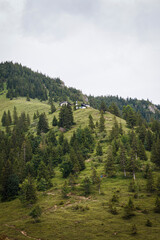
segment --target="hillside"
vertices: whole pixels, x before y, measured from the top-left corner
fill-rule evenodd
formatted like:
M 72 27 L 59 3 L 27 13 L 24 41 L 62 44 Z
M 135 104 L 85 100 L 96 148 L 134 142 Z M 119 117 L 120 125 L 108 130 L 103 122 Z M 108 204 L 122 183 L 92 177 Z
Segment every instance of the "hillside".
M 12 99 L 20 96 L 23 97 L 27 97 L 27 96 L 34 99 L 37 98 L 42 101 L 48 100 L 48 96 L 49 97 L 53 98 L 55 102 L 60 101 L 70 100 L 71 101 L 76 101 L 81 100 L 82 102 L 85 98 L 85 96 L 80 91 L 73 88 L 69 88 L 65 87 L 64 82 L 63 82 L 58 78 L 51 78 L 41 73 L 35 72 L 28 68 L 23 66 L 22 65 L 17 63 L 14 64 L 11 62 L 0 63 L 0 90 L 2 91 L 5 87 L 6 85 L 7 91 L 7 98 L 8 98 Z
M 41 73 L 32 71 L 32 70 L 17 63 L 13 64 L 12 62 L 6 62 L 4 63 L 0 63 L 0 90 L 1 94 L 6 88 L 6 93 L 7 98 L 12 99 L 19 97 L 28 97 L 34 99 L 36 98 L 42 101 L 45 101 L 52 98 L 56 102 L 68 101 L 73 102 L 79 101 L 84 102 L 88 102 L 88 100 L 90 104 L 93 108 L 100 109 L 102 101 L 106 104 L 109 112 L 113 102 L 118 107 L 121 117 L 123 111 L 123 107 L 128 105 L 132 107 L 135 112 L 139 112 L 144 119 L 148 122 L 153 118 L 159 120 L 160 118 L 160 105 L 156 105 L 152 103 L 148 100 L 148 101 L 129 98 L 125 99 L 121 97 L 115 96 L 99 96 L 97 97 L 84 95 L 81 91 L 71 87 L 70 88 L 66 87 L 64 83 L 61 79 L 57 78 L 51 78 Z
M 127 122 L 123 119 L 114 115 L 107 111 L 100 111 L 92 107 L 76 109 L 74 105 L 65 105 L 60 107 L 59 103 L 61 96 L 56 94 L 51 96 L 53 92 L 47 84 L 49 82 L 67 96 L 67 100 L 74 101 L 73 95 L 77 99 L 80 93 L 80 104 L 84 97 L 81 93 L 71 89 L 66 89 L 61 81 L 57 84 L 55 80 L 27 69 L 21 75 L 22 82 L 26 79 L 27 86 L 23 89 L 18 79 L 16 85 L 8 88 L 6 84 L 15 82 L 15 74 L 12 68 L 10 75 L 3 75 L 2 79 L 0 101 L 0 119 L 3 119 L 0 126 L 0 240 L 11 240 L 34 239 L 39 240 L 66 239 L 81 240 L 86 239 L 90 240 L 131 239 L 135 238 L 141 240 L 159 240 L 160 230 L 160 169 L 160 122 L 155 120 L 148 123 L 141 118 L 135 125 L 129 125 L 130 121 L 134 120 L 134 114 L 131 108 L 127 108 L 128 114 Z M 36 87 L 36 80 L 41 86 L 37 96 L 32 98 L 29 91 L 24 94 L 24 90 Z M 8 91 L 15 94 L 17 91 L 20 95 L 7 97 Z M 56 110 L 51 114 L 51 97 Z M 47 99 L 42 99 L 40 92 L 46 92 Z M 64 127 L 67 121 L 71 121 L 68 128 Z M 17 69 L 25 70 L 20 65 L 16 65 Z M 11 62 L 7 67 L 16 67 Z M 6 69 L 6 63 L 2 66 Z M 4 122 L 4 110 L 6 113 Z M 53 124 L 55 117 L 57 122 Z M 41 76 L 39 80 L 35 78 Z

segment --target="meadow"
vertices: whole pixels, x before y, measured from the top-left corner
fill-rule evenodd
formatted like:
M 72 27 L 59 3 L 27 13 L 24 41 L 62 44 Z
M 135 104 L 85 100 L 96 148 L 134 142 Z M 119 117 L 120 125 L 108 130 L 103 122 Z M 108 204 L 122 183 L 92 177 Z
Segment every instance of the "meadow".
M 104 165 L 107 155 L 107 143 L 102 142 L 104 153 L 102 157 L 96 157 L 95 152 L 85 161 L 86 169 L 79 173 L 74 189 L 69 188 L 69 192 L 67 198 L 63 198 L 61 191 L 65 181 L 62 177 L 59 167 L 55 167 L 55 177 L 52 179 L 53 187 L 45 192 L 38 192 L 38 202 L 35 204 L 40 206 L 42 210 L 42 214 L 38 222 L 34 222 L 29 215 L 33 206 L 23 206 L 18 197 L 14 200 L 6 202 L 0 202 L 0 240 L 21 240 L 25 239 L 38 240 L 85 240 L 109 240 L 113 239 L 122 240 L 126 239 L 130 240 L 134 239 L 141 240 L 160 240 L 160 214 L 154 212 L 156 193 L 148 193 L 146 190 L 146 179 L 144 179 L 142 171 L 136 174 L 136 183 L 139 189 L 135 192 L 129 192 L 129 185 L 132 179 L 128 172 L 126 178 L 123 177 L 123 173 L 117 169 L 116 177 L 110 178 L 104 175 Z M 6 99 L 5 94 L 0 96 L 0 120 L 4 111 L 10 110 L 11 114 L 15 105 L 19 114 L 23 111 L 30 114 L 32 122 L 34 114 L 38 109 L 39 113 L 45 112 L 49 121 L 50 128 L 54 114 L 58 118 L 59 110 L 59 105 L 55 103 L 57 111 L 53 114 L 49 114 L 50 108 L 48 102 L 41 102 L 36 99 L 27 102 L 25 98 L 12 99 L 12 100 Z M 95 122 L 99 120 L 100 115 L 98 110 L 89 108 L 87 109 L 81 109 L 74 111 L 74 118 L 75 124 L 71 130 L 65 133 L 65 137 L 70 138 L 73 132 L 79 127 L 83 128 L 88 125 L 88 116 L 91 114 Z M 83 191 L 81 183 L 85 177 L 91 177 L 93 168 L 97 170 L 97 175 L 101 180 L 100 195 L 96 185 L 91 185 L 91 193 L 86 196 Z M 133 198 L 134 208 L 134 216 L 127 219 L 124 218 L 124 210 L 129 198 Z M 105 126 L 108 134 L 112 127 L 114 116 L 108 112 L 104 114 L 105 120 Z M 124 131 L 128 131 L 125 121 L 117 117 L 117 121 L 122 124 Z M 110 203 L 116 208 L 116 213 L 111 212 Z M 146 226 L 147 220 L 151 220 L 152 226 Z M 155 179 L 160 175 L 159 172 L 154 172 Z M 112 201 L 115 194 L 118 201 Z M 136 224 L 136 232 L 133 232 L 133 228 Z M 30 131 L 34 130 L 31 127 Z

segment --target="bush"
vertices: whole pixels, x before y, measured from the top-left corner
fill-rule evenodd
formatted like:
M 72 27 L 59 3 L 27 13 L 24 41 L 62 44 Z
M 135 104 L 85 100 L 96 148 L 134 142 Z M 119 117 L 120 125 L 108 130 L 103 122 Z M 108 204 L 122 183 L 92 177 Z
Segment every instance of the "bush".
M 152 223 L 148 218 L 145 225 L 148 227 L 152 227 Z
M 39 222 L 39 217 L 41 216 L 42 212 L 42 210 L 38 204 L 34 209 L 33 207 L 33 210 L 29 213 L 29 217 L 30 215 L 34 220 L 35 222 Z

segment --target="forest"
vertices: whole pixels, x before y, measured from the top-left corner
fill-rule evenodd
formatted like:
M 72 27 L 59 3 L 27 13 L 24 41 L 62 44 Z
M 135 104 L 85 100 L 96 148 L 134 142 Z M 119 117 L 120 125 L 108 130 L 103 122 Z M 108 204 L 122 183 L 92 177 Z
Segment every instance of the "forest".
M 129 99 L 124 101 L 118 97 L 87 97 L 91 107 L 84 109 L 76 109 L 74 101 L 83 102 L 86 98 L 80 91 L 70 88 L 66 88 L 60 79 L 51 79 L 41 74 L 33 72 L 29 69 L 17 64 L 3 63 L 0 67 L 1 94 L 0 99 L 1 118 L 0 143 L 0 239 L 54 239 L 109 239 L 115 238 L 120 239 L 134 239 L 159 239 L 160 209 L 160 122 L 157 113 L 143 111 L 140 106 L 151 103 Z M 72 103 L 59 107 L 59 102 L 66 99 Z M 19 98 L 21 99 L 22 109 L 28 104 L 26 111 L 19 111 Z M 39 105 L 34 106 L 37 100 Z M 35 88 L 37 83 L 40 88 Z M 24 87 L 24 78 L 26 83 Z

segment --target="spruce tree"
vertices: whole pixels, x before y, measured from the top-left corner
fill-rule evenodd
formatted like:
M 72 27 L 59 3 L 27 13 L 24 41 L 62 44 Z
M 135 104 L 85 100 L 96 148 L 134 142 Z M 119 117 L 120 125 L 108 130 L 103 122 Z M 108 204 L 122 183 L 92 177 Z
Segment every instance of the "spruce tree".
M 36 186 L 34 180 L 29 175 L 28 178 L 25 179 L 21 185 L 20 183 L 20 190 L 19 197 L 22 203 L 25 204 L 34 204 L 37 200 Z
M 91 114 L 89 116 L 89 125 L 88 125 L 91 130 L 93 130 L 95 127 L 93 120 L 93 118 Z
M 52 122 L 52 126 L 57 126 L 58 125 L 58 121 L 56 117 L 57 116 L 54 116 Z
M 109 177 L 114 177 L 116 175 L 115 171 L 115 167 L 114 163 L 115 165 L 115 160 L 113 154 L 113 149 L 111 145 L 108 147 L 107 156 L 107 160 L 105 164 L 105 172 L 108 176 Z
M 47 133 L 49 130 L 48 121 L 46 117 L 46 115 L 47 114 L 43 113 L 41 114 L 40 114 L 38 123 L 37 128 L 37 133 L 39 136 L 42 132 Z

